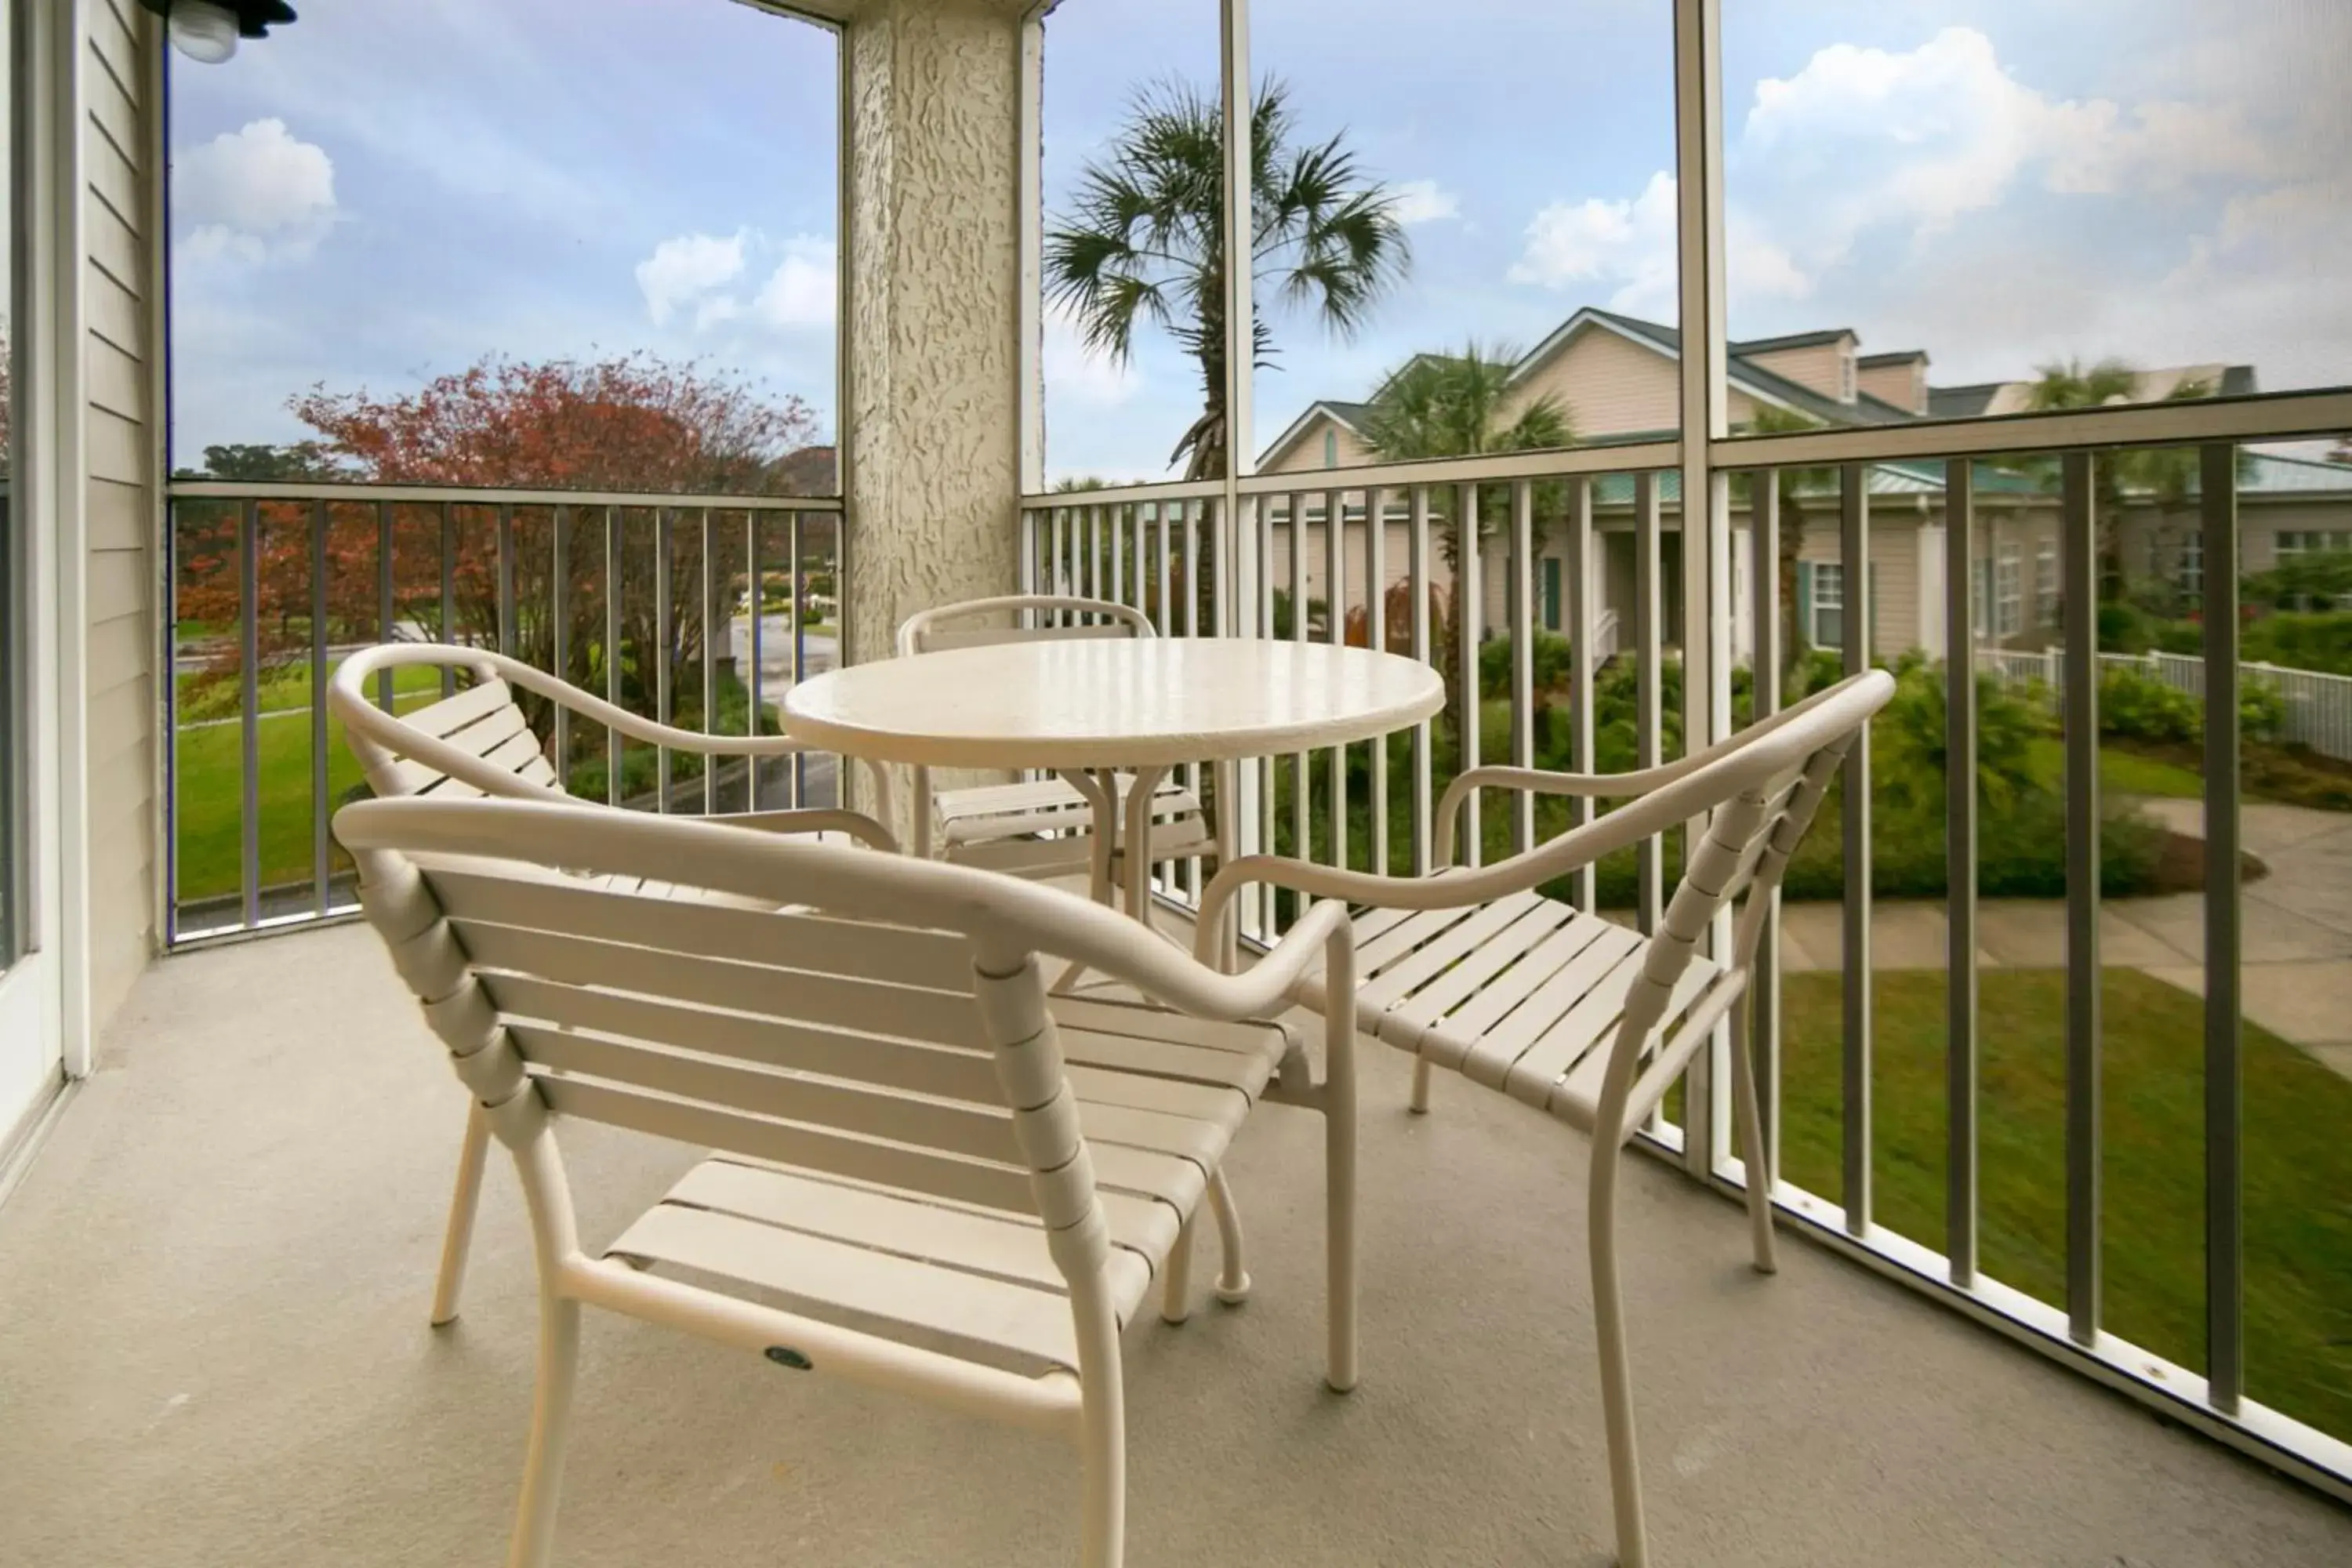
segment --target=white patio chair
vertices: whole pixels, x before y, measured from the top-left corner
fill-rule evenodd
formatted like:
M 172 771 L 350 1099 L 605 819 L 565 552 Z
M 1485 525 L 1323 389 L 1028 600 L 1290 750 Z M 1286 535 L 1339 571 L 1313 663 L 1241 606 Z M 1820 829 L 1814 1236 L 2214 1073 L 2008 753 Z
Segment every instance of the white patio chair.
M 1086 870 L 1094 876 L 1096 898 L 1122 882 L 1123 849 L 1103 866 L 1093 856 L 1094 807 L 1079 791 L 1060 778 L 933 792 L 928 768 L 913 770 L 916 854 L 929 856 L 939 844 L 950 860 L 1029 877 L 1054 877 Z M 1153 637 L 1156 630 L 1143 612 L 1116 602 L 1065 595 L 1013 595 L 963 602 L 919 612 L 900 625 L 896 644 L 900 657 L 1012 641 Z M 1171 778 L 1158 784 L 1153 802 L 1151 862 L 1215 856 L 1218 847 L 1197 797 Z M 1133 780 L 1122 773 L 1112 781 L 1122 804 Z M 1048 625 L 1047 615 L 1093 617 Z M 1037 625 L 1023 626 L 1023 612 L 1036 612 Z
M 605 807 L 566 792 L 514 696 L 518 687 L 635 740 L 706 757 L 788 757 L 808 749 L 785 736 L 715 736 L 661 725 L 617 707 L 535 668 L 496 653 L 441 644 L 381 644 L 344 658 L 331 679 L 328 700 L 373 792 L 380 797 L 477 798 L 487 795 Z M 478 1108 L 468 1115 L 430 1314 L 432 1324 L 444 1325 L 456 1317 L 491 1134 Z M 772 832 L 815 833 L 896 850 L 896 842 L 880 823 L 856 813 L 826 809 L 735 813 L 723 819 L 733 826 Z M 380 670 L 417 668 L 457 668 L 472 675 L 474 684 L 437 701 L 397 716 L 376 707 L 367 696 L 369 682 Z M 701 891 L 659 881 L 614 889 L 663 896 L 700 897 Z M 873 769 L 877 790 L 887 790 L 887 774 Z
M 1619 1552 L 1623 1568 L 1643 1568 L 1647 1557 L 1615 1235 L 1619 1153 L 1721 1021 L 1730 1020 L 1733 1112 L 1743 1158 L 1756 1268 L 1774 1270 L 1770 1193 L 1760 1155 L 1759 1110 L 1740 1007 L 1773 893 L 1853 741 L 1895 690 L 1893 677 L 1878 670 L 1849 678 L 1714 746 L 1668 766 L 1627 774 L 1580 775 L 1489 766 L 1456 777 L 1440 801 L 1435 861 L 1447 866 L 1457 810 L 1475 788 L 1625 799 L 1631 803 L 1532 849 L 1484 868 L 1444 869 L 1426 878 L 1383 878 L 1265 856 L 1235 860 L 1205 889 L 1198 923 L 1204 952 L 1232 897 L 1257 883 L 1354 902 L 1358 953 L 1346 987 L 1327 990 L 1311 972 L 1296 985 L 1296 999 L 1416 1056 L 1412 1109 L 1426 1110 L 1430 1068 L 1442 1066 L 1587 1131 L 1593 1138 L 1589 1191 L 1591 1268 Z M 1538 888 L 1658 832 L 1698 819 L 1685 874 L 1651 938 L 1541 895 Z M 1727 952 L 1702 957 L 1696 947 L 1718 912 L 1745 896 Z
M 359 863 L 362 903 L 517 1170 L 528 1202 L 541 1286 L 539 1387 L 509 1564 L 548 1562 L 584 1303 L 701 1334 L 782 1367 L 896 1389 L 1071 1440 L 1083 1457 L 1082 1564 L 1115 1568 L 1122 1555 L 1125 1446 L 1119 1335 L 1164 1269 L 1165 1316 L 1181 1318 L 1193 1219 L 1236 1130 L 1261 1098 L 1305 1105 L 1326 1117 L 1329 1384 L 1343 1392 L 1356 1382 L 1351 932 L 1339 908 L 1311 916 L 1246 974 L 1226 975 L 1192 961 L 1138 923 L 1063 890 L 967 868 L 742 832 L 712 822 L 512 801 L 416 799 L 363 801 L 338 813 L 334 830 Z M 562 1119 L 590 1120 L 717 1151 L 609 1242 L 583 1244 L 557 1143 Z M 1287 1029 L 1265 1022 L 1311 963 L 1339 1006 L 1319 1084 Z M 1046 997 L 1040 954 L 1080 961 L 1160 1002 Z M 573 869 L 704 888 L 730 901 L 662 900 L 566 874 Z

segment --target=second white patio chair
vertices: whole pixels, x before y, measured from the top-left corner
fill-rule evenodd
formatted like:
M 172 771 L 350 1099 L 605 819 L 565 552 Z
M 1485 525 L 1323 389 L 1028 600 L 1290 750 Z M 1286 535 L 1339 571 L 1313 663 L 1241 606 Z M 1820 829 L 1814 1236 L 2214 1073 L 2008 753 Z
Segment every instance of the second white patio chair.
M 1028 877 L 1053 877 L 1087 870 L 1095 877 L 1095 897 L 1124 883 L 1118 855 L 1103 865 L 1093 855 L 1094 806 L 1078 790 L 1061 779 L 968 787 L 933 793 L 929 769 L 914 769 L 916 854 L 929 856 L 938 844 L 948 859 Z M 919 612 L 900 625 L 896 644 L 901 658 L 953 648 L 1034 640 L 1154 637 L 1157 631 L 1142 611 L 1111 601 L 1065 595 L 1012 595 L 963 602 Z M 1197 796 L 1170 778 L 1155 790 L 1150 859 L 1155 862 L 1215 855 L 1218 849 Z M 1117 773 L 1112 784 L 1123 802 L 1133 779 Z
M 1116 1568 L 1123 1547 L 1125 1425 L 1119 1339 L 1156 1276 L 1180 1318 L 1194 1218 L 1237 1129 L 1261 1098 L 1321 1111 L 1326 1130 L 1329 1384 L 1349 1389 L 1356 1373 L 1351 931 L 1337 906 L 1311 915 L 1245 975 L 1198 964 L 1138 923 L 1064 891 L 962 867 L 743 833 L 709 822 L 512 801 L 413 799 L 365 801 L 338 814 L 334 830 L 359 863 L 362 906 L 517 1170 L 529 1206 L 541 1290 L 538 1393 L 509 1564 L 534 1568 L 549 1560 L 584 1304 L 682 1329 L 786 1368 L 906 1392 L 1069 1440 L 1082 1456 L 1081 1563 Z M 611 1240 L 583 1242 L 557 1137 L 566 1121 L 592 1121 L 716 1151 Z M 1265 1018 L 1312 964 L 1336 1004 L 1318 1084 L 1298 1039 Z M 1158 1003 L 1047 998 L 1039 955 L 1083 962 Z M 621 890 L 621 878 L 670 880 L 719 896 L 688 902 Z
M 1204 953 L 1233 896 L 1258 883 L 1355 902 L 1358 952 L 1345 986 L 1327 988 L 1312 973 L 1297 984 L 1296 998 L 1333 1019 L 1352 1015 L 1360 1029 L 1416 1057 L 1412 1109 L 1425 1110 L 1431 1068 L 1444 1067 L 1591 1133 L 1588 1240 L 1617 1535 L 1622 1568 L 1645 1568 L 1647 1553 L 1616 1242 L 1616 1184 L 1621 1151 L 1722 1021 L 1729 1020 L 1733 1112 L 1747 1179 L 1755 1268 L 1774 1270 L 1770 1198 L 1741 1007 L 1771 897 L 1853 742 L 1895 689 L 1892 676 L 1876 670 L 1849 678 L 1716 745 L 1665 767 L 1630 773 L 1588 776 L 1488 766 L 1457 776 L 1440 801 L 1435 862 L 1447 866 L 1456 813 L 1473 789 L 1495 788 L 1629 801 L 1600 819 L 1496 864 L 1413 879 L 1383 878 L 1266 856 L 1240 859 L 1221 870 L 1205 890 L 1198 921 Z M 1660 832 L 1697 820 L 1683 877 L 1652 937 L 1542 896 L 1538 888 Z M 1707 957 L 1697 947 L 1718 912 L 1744 898 L 1727 951 Z
M 809 748 L 782 735 L 726 736 L 678 730 L 635 715 L 530 665 L 493 652 L 438 643 L 400 643 L 367 647 L 345 658 L 331 679 L 327 700 L 373 792 L 379 797 L 478 798 L 487 796 L 546 801 L 603 809 L 606 805 L 568 794 L 516 699 L 517 689 L 534 693 L 587 722 L 608 727 L 637 742 L 703 756 L 708 767 L 722 757 L 778 758 L 801 755 Z M 430 1313 L 431 1323 L 443 1326 L 456 1318 L 491 1133 L 478 1107 L 467 1118 Z M 894 850 L 897 843 L 878 821 L 856 813 L 827 808 L 730 814 L 730 826 L 770 832 L 823 835 Z M 456 668 L 468 673 L 473 684 L 435 702 L 398 715 L 377 707 L 368 698 L 369 683 L 382 671 L 411 668 Z M 660 880 L 614 889 L 683 898 L 706 897 L 702 891 Z M 877 792 L 887 790 L 887 774 L 873 769 Z

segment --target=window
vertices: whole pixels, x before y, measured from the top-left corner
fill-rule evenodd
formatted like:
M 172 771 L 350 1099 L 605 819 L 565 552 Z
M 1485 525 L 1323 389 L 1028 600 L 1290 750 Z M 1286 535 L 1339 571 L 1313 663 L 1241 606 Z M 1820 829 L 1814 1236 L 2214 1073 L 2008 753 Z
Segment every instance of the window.
M 1336 468 L 1338 464 L 1338 449 L 1337 430 L 1327 428 L 1323 437 L 1323 466 L 1327 468 Z
M 2061 605 L 2059 567 L 2055 541 L 2045 540 L 2037 546 L 2035 569 L 2036 624 L 2042 626 L 2054 626 L 2059 618 Z
M 1815 647 L 1838 649 L 1843 646 L 1844 569 L 1841 563 L 1813 563 L 1810 572 L 1811 585 L 1809 639 Z
M 2185 536 L 2177 556 L 2175 583 L 2183 594 L 2194 596 L 2201 595 L 2203 588 L 2203 542 L 2201 531 L 2191 530 Z
M 1981 638 L 1989 638 L 1994 634 L 1991 620 L 1993 599 L 1992 562 L 1989 559 L 1978 559 L 1972 563 L 1971 621 L 1975 635 Z
M 2021 552 L 2017 544 L 2004 541 L 2000 546 L 1995 566 L 1994 597 L 1996 635 L 2002 637 L 2016 636 L 2023 630 L 2022 618 Z
M 2282 531 L 2276 535 L 2275 552 L 2282 560 L 2295 555 L 2352 550 L 2352 531 Z

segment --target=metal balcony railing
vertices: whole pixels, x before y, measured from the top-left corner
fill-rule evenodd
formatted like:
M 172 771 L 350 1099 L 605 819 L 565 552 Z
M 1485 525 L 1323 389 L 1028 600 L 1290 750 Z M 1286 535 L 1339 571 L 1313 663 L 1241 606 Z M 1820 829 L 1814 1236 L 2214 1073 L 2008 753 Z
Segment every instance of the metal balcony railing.
M 168 940 L 173 944 L 302 924 L 355 910 L 350 867 L 328 830 L 334 808 L 364 787 L 323 700 L 330 673 L 348 648 L 383 640 L 431 639 L 499 651 L 559 673 L 621 706 L 682 728 L 776 732 L 775 705 L 792 682 L 834 662 L 843 564 L 838 499 L 509 490 L 413 486 L 178 481 L 170 490 L 171 600 L 165 733 Z M 835 768 L 828 756 L 715 767 L 635 743 L 556 710 L 532 717 L 569 789 L 620 806 L 713 814 L 834 801 Z M 448 694 L 454 673 L 418 670 L 419 688 L 380 678 L 378 704 L 412 709 Z
M 2196 431 L 2136 408 L 1982 427 L 1823 433 L 1709 444 L 1723 552 L 1682 545 L 1680 442 L 1027 495 L 1020 518 L 1026 588 L 1109 598 L 1143 609 L 1165 635 L 1300 637 L 1386 647 L 1440 666 L 1450 693 L 1441 717 L 1386 741 L 1243 765 L 1211 793 L 1231 796 L 1242 853 L 1276 851 L 1379 873 L 1429 869 L 1433 803 L 1469 760 L 1606 772 L 1656 765 L 1714 726 L 1766 716 L 1806 683 L 1891 660 L 1919 694 L 1899 739 L 1909 766 L 1930 758 L 1925 812 L 1940 847 L 1874 840 L 1873 746 L 1850 757 L 1816 892 L 1835 918 L 1834 998 L 1809 1040 L 1803 1102 L 1784 1097 L 1787 910 L 1776 908 L 1755 989 L 1753 1041 L 1779 1209 L 1826 1242 L 2088 1374 L 2338 1494 L 2352 1498 L 2352 1425 L 2321 1391 L 2347 1368 L 2287 1366 L 2248 1309 L 2246 1082 L 2242 995 L 2240 728 L 2201 724 L 2203 802 L 2200 994 L 2176 994 L 2203 1044 L 2177 1087 L 2201 1100 L 2201 1146 L 2181 1150 L 2204 1194 L 2191 1225 L 2203 1256 L 2172 1259 L 2204 1281 L 2194 1326 L 2156 1348 L 2118 1335 L 2104 1271 L 2117 1238 L 2108 1231 L 2107 1160 L 2101 957 L 2104 803 L 2099 705 L 2100 465 L 2118 438 L 2195 443 L 2193 513 L 2207 561 L 2238 559 L 2237 439 L 2247 411 L 2226 407 Z M 2021 657 L 2048 682 L 2040 718 L 2063 800 L 2063 895 L 2049 900 L 2052 1060 L 2054 1135 L 2042 1146 L 2050 1234 L 2021 1240 L 2005 1211 L 1994 1227 L 2002 1279 L 1980 1267 L 1984 1161 L 1989 1103 L 2005 1140 L 2014 1119 L 1981 1074 L 1979 872 L 1984 813 L 1978 673 L 2022 677 Z M 2058 534 L 2062 647 L 2047 658 L 1972 647 L 1981 563 L 1979 476 L 2001 472 L 2000 527 L 2013 527 L 2021 452 L 2042 479 L 2038 504 Z M 1940 965 L 1927 1041 L 1890 1034 L 1876 1006 L 1874 858 L 1936 861 L 1940 848 L 1942 950 L 1904 961 Z M 2200 656 L 2161 662 L 2151 677 L 2227 715 L 2249 679 L 2294 687 L 2288 739 L 2332 752 L 2331 686 L 2285 671 L 2243 671 L 2238 581 L 2213 572 L 2201 584 Z M 1750 1180 L 1727 1133 L 1725 1039 L 1702 1058 L 1649 1142 L 1700 1179 L 1736 1191 Z M 1554 895 L 1653 925 L 1680 855 L 1673 834 L 1645 844 L 1632 865 L 1580 871 Z M 1506 854 L 1570 827 L 1591 807 L 1517 795 L 1468 807 L 1467 855 Z M 1933 1093 L 1931 1147 L 1880 1148 L 1875 1110 L 1882 1035 L 1900 1052 L 1906 1093 Z M 1839 567 L 1835 649 L 1791 647 L 1812 632 L 1788 589 L 1801 545 L 1808 571 Z M 1880 1206 L 1874 1184 L 1888 1160 L 1942 1165 L 1937 1203 Z M 1801 1124 L 1818 1157 L 1805 1186 L 1780 1167 L 1784 1132 Z M 1267 940 L 1297 915 L 1285 895 L 1244 910 L 1245 931 Z M 1180 901 L 1198 897 L 1197 868 L 1166 868 L 1160 889 Z M 1682 681 L 1685 644 L 1718 662 L 1712 680 Z M 1921 634 L 1909 647 L 1885 634 L 1899 602 Z M 1880 464 L 1900 461 L 1905 494 L 1891 501 Z M 1811 514 L 1784 540 L 1783 495 Z M 2047 1268 L 2011 1267 L 2021 1247 L 2048 1252 Z M 1895 522 L 1918 526 L 1900 550 L 1880 542 Z M 2249 1363 L 2265 1372 L 2264 1404 L 2247 1393 Z M 1938 526 L 1926 527 L 1922 488 L 1940 496 Z

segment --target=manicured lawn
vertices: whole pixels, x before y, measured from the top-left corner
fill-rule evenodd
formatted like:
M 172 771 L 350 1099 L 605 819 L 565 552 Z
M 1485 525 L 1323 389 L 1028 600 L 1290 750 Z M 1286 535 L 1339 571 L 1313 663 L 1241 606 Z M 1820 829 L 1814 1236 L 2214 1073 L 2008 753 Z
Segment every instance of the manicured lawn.
M 2108 797 L 2124 795 L 2160 797 L 2201 799 L 2205 794 L 2202 775 L 2178 764 L 2112 747 L 2103 747 L 2100 752 L 2100 775 L 2102 794 Z M 2063 779 L 2064 761 L 2063 742 L 2052 737 L 2032 741 L 2032 763 L 2037 773 L 2055 788 Z
M 2245 1335 L 2250 1395 L 2340 1438 L 2352 1438 L 2352 1083 L 2251 1023 L 2243 1027 Z M 2104 987 L 2104 1325 L 2114 1333 L 2191 1369 L 2204 1368 L 2202 1003 L 2137 971 L 2107 969 Z M 1986 1274 L 2053 1303 L 2064 1302 L 2064 975 L 2062 971 L 1989 970 L 1980 974 L 1979 1263 Z M 1874 975 L 1874 1217 L 1891 1229 L 1941 1248 L 1945 1194 L 1945 978 L 1941 972 L 1883 971 Z M 1840 977 L 1832 973 L 1793 973 L 1785 980 L 1782 1164 L 1786 1180 L 1840 1200 Z
M 183 902 L 236 894 L 240 889 L 241 821 L 241 726 L 236 723 L 187 724 L 179 729 L 175 805 L 178 897 Z M 305 713 L 262 719 L 256 727 L 259 884 L 263 887 L 309 881 L 312 874 L 311 727 Z M 329 716 L 329 809 L 362 780 L 360 767 L 344 742 L 341 722 Z M 402 711 L 438 700 L 437 671 L 402 672 L 436 676 L 422 690 L 403 690 L 394 700 Z
M 215 679 L 184 671 L 177 677 L 177 713 L 181 722 L 235 718 L 239 714 L 241 692 L 237 681 Z M 306 661 L 266 668 L 257 677 L 257 712 L 307 709 L 311 700 L 310 665 Z M 402 696 L 439 690 L 441 672 L 430 667 L 409 667 L 394 670 L 395 694 Z M 341 661 L 331 660 L 329 665 L 330 675 Z

